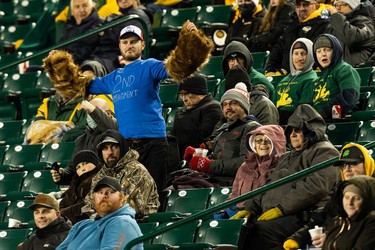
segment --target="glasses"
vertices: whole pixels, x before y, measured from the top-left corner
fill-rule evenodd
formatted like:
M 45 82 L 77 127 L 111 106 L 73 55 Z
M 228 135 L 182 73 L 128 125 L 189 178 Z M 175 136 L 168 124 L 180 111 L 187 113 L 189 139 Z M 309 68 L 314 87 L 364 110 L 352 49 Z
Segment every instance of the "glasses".
M 256 139 L 255 142 L 255 143 L 260 144 L 264 143 L 265 144 L 271 144 L 271 140 L 267 139 L 268 138 L 263 139 L 259 138 L 260 139 Z
M 344 163 L 339 167 L 343 170 L 347 169 L 345 168 L 351 169 L 356 167 L 360 164 L 364 162 L 358 161 L 360 162 L 348 163 Z
M 303 3 L 299 3 L 294 6 L 297 8 L 303 8 L 301 7 L 306 8 L 313 4 L 318 4 L 315 2 L 310 2 L 312 3 L 305 2 L 301 2 Z
M 335 3 L 332 5 L 336 8 L 348 7 L 350 6 L 346 3 Z

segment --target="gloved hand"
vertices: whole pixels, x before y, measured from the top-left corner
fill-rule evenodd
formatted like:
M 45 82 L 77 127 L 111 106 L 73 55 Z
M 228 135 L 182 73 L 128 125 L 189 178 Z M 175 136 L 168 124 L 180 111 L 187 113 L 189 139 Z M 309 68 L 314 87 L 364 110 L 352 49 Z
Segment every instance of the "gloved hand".
M 263 213 L 258 219 L 258 221 L 265 221 L 275 219 L 281 217 L 283 214 L 281 210 L 279 208 L 275 207 L 275 208 L 270 209 Z
M 195 170 L 200 172 L 209 173 L 210 171 L 209 164 L 210 166 L 211 160 L 209 159 L 204 157 L 196 156 L 195 156 L 190 160 L 189 165 L 190 169 Z
M 199 148 L 204 149 L 206 149 L 206 147 L 205 143 L 201 143 L 199 147 Z
M 188 146 L 185 151 L 183 158 L 184 160 L 189 161 L 190 161 L 193 156 L 193 155 L 195 152 L 195 148 L 194 148 L 190 146 Z
M 299 245 L 298 242 L 292 239 L 289 239 L 285 241 L 283 245 L 283 248 L 286 250 L 299 249 Z
M 247 210 L 240 210 L 240 211 L 235 214 L 235 215 L 230 218 L 231 219 L 235 219 L 248 218 L 246 219 L 250 218 L 251 214 L 251 212 Z

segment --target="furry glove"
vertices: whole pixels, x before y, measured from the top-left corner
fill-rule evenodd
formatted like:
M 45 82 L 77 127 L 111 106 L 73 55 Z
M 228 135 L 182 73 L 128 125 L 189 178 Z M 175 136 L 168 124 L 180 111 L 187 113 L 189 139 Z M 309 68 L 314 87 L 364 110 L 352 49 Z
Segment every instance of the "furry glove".
M 275 219 L 280 217 L 283 216 L 283 212 L 278 208 L 276 207 L 271 209 L 270 209 L 263 213 L 258 219 L 258 221 L 265 221 Z
M 190 169 L 195 170 L 200 172 L 209 173 L 210 171 L 209 164 L 210 166 L 211 161 L 210 159 L 203 157 L 198 156 L 194 156 L 189 163 L 189 165 Z
M 189 161 L 191 160 L 195 152 L 195 148 L 194 148 L 190 146 L 188 146 L 185 151 L 183 158 L 184 160 Z

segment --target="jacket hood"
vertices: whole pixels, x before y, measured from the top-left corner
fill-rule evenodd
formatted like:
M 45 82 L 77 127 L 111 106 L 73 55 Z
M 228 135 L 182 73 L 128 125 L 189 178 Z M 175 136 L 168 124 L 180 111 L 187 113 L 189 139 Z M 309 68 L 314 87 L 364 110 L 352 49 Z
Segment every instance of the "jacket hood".
M 350 12 L 346 14 L 347 19 L 351 19 L 359 15 L 365 16 L 370 18 L 373 19 L 375 18 L 374 7 L 372 3 L 370 1 L 366 0 L 362 2 L 357 6 L 357 7 Z
M 375 165 L 374 160 L 371 156 L 368 150 L 363 146 L 359 144 L 355 143 L 347 143 L 341 150 L 340 155 L 348 148 L 355 147 L 359 149 L 362 153 L 364 157 L 364 164 L 365 172 L 366 176 L 373 176 L 375 169 Z M 342 180 L 344 180 L 344 175 L 342 170 L 340 167 L 340 172 Z
M 325 134 L 326 130 L 326 124 L 324 120 L 318 112 L 308 104 L 300 104 L 296 109 L 293 114 L 289 117 L 286 129 L 285 130 L 285 135 L 289 144 L 290 142 L 290 135 L 293 128 L 297 128 L 302 130 L 305 136 L 305 140 L 310 140 L 305 144 L 305 148 L 311 147 L 311 143 L 313 144 L 317 142 L 325 140 L 326 138 Z
M 313 48 L 313 42 L 310 40 L 306 38 L 298 38 L 292 45 L 290 51 L 289 59 L 290 69 L 290 74 L 293 76 L 301 74 L 306 72 L 312 69 L 314 63 Z M 302 71 L 297 71 L 294 66 L 293 63 L 292 56 L 293 52 L 293 48 L 294 46 L 297 42 L 301 42 L 302 43 L 306 46 L 307 50 L 307 56 L 306 61 L 304 67 Z
M 322 70 L 331 69 L 333 68 L 342 60 L 343 56 L 343 50 L 341 45 L 338 39 L 334 36 L 330 34 L 323 34 L 319 36 L 314 40 L 314 45 L 315 43 L 319 37 L 324 36 L 328 38 L 331 42 L 333 48 L 333 52 L 330 65 L 326 69 L 322 68 L 322 67 L 319 63 L 316 56 L 316 52 L 315 50 L 313 54 L 315 62 L 319 67 Z
M 249 74 L 250 70 L 251 71 L 253 63 L 253 58 L 250 51 L 249 50 L 244 44 L 238 41 L 232 41 L 225 47 L 222 63 L 222 67 L 224 74 L 224 76 L 226 76 L 229 69 L 228 62 L 227 63 L 228 56 L 234 53 L 238 53 L 242 55 L 245 59 L 244 66 Z
M 346 181 L 342 182 L 338 189 L 338 197 L 336 201 L 339 205 L 339 216 L 343 218 L 347 218 L 347 215 L 343 207 L 342 201 L 343 197 L 343 192 L 346 186 L 350 185 L 354 185 L 360 189 L 363 200 L 361 207 L 358 213 L 350 218 L 351 221 L 361 220 L 367 216 L 369 212 L 375 210 L 375 178 L 368 176 L 362 175 L 360 176 L 356 176 Z
M 99 136 L 98 144 L 104 140 L 107 136 L 111 137 L 119 141 L 120 147 L 120 158 L 121 158 L 128 152 L 129 148 L 129 147 L 125 139 L 118 131 L 113 129 L 110 129 L 106 131 Z M 98 149 L 98 156 L 103 163 L 104 161 L 102 155 L 102 153 L 100 149 Z
M 284 130 L 281 126 L 277 125 L 264 125 L 248 133 L 246 137 L 246 142 L 247 140 L 246 146 L 247 150 L 256 153 L 255 146 L 255 139 L 256 135 L 266 135 L 271 141 L 272 145 L 272 149 L 270 155 L 274 156 L 276 155 L 280 156 L 285 153 L 286 149 L 286 139 L 284 134 Z

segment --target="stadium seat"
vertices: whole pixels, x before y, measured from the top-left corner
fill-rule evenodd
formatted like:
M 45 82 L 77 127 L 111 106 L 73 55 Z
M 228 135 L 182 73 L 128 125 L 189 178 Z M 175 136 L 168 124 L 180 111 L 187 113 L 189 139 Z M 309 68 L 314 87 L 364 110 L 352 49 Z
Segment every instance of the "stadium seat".
M 0 222 L 3 222 L 7 208 L 10 203 L 9 201 L 1 201 L 0 204 Z
M 50 170 L 36 170 L 28 173 L 24 179 L 23 185 L 21 189 L 21 191 L 31 191 L 37 193 L 47 193 L 57 191 L 59 190 L 59 186 L 57 184 L 53 182 L 53 180 L 51 176 Z
M 375 67 L 362 67 L 360 68 L 355 68 L 356 70 L 359 74 L 361 78 L 361 86 L 366 86 L 373 85 L 374 83 L 374 77 Z
M 11 229 L 1 230 L 0 233 L 0 249 L 3 250 L 10 250 L 17 249 L 18 244 L 21 243 L 28 238 L 28 236 L 32 234 L 33 230 L 33 228 L 24 228 L 22 229 Z
M 180 109 L 177 107 L 174 108 L 173 107 L 167 115 L 166 126 L 166 131 L 172 131 L 173 129 L 174 122 L 175 116 L 177 112 Z
M 214 188 L 214 189 L 209 198 L 208 207 L 209 208 L 222 203 L 225 202 L 231 193 L 232 189 L 232 187 L 217 187 L 219 188 Z
M 6 193 L 6 194 L 3 198 L 3 200 L 9 201 L 11 202 L 19 200 L 25 200 L 34 199 L 37 194 L 33 192 L 29 191 L 10 191 Z
M 212 56 L 206 65 L 199 71 L 200 73 L 205 75 L 208 79 L 213 78 L 218 78 L 222 79 L 224 78 L 224 74 L 222 70 L 222 64 L 223 56 Z
M 12 144 L 21 143 L 23 142 L 23 138 L 21 136 L 21 129 L 25 120 L 14 120 L 12 121 L 0 121 L 0 145 L 5 144 Z M 0 155 L 0 159 L 2 160 L 2 158 Z M 1 151 L 0 149 L 0 153 L 1 155 Z M 2 161 L 0 161 L 1 165 Z
M 163 107 L 163 108 L 170 107 L 174 107 L 178 106 L 179 103 L 178 98 L 178 92 L 179 84 L 173 83 L 169 84 L 162 84 L 160 85 L 159 96 L 161 100 Z
M 23 16 L 27 16 L 31 19 L 29 20 L 35 22 L 37 21 L 44 10 L 44 5 L 45 1 L 41 0 L 22 0 L 17 2 L 14 6 L 14 14 Z
M 72 158 L 75 147 L 75 143 L 73 142 L 61 142 L 59 143 L 54 143 L 48 144 L 46 145 L 42 148 L 39 162 L 42 163 L 46 163 L 50 165 L 55 162 L 56 162 L 65 167 Z
M 263 73 L 265 68 L 266 62 L 270 53 L 269 51 L 264 51 L 266 52 L 254 52 L 252 53 L 253 61 L 253 68 Z
M 359 130 L 361 123 L 361 122 L 356 121 L 354 122 L 346 122 L 328 123 L 327 126 L 326 135 L 327 133 L 329 139 L 335 147 L 340 148 L 346 143 L 356 141 Z M 347 132 L 350 131 L 350 133 Z
M 157 228 L 159 224 L 158 222 L 148 222 L 146 223 L 138 223 L 139 226 L 143 235 L 144 235 L 151 232 Z M 145 244 L 151 244 L 152 242 L 152 238 L 150 238 L 150 239 L 143 242 Z M 1 203 L 0 205 L 1 206 Z M 1 210 L 1 207 L 0 208 Z
M 216 92 L 216 90 L 221 81 L 221 79 L 217 78 L 215 79 L 207 79 L 207 82 L 208 92 L 212 94 L 212 96 L 214 96 Z
M 222 80 L 218 85 L 216 89 L 216 92 L 214 96 L 216 100 L 218 100 L 220 103 L 221 98 L 224 93 L 225 85 L 225 80 Z
M 26 176 L 27 172 L 9 172 L 7 173 L 0 173 L 0 195 L 6 195 L 8 192 L 13 191 L 20 191 L 23 183 L 24 177 Z
M 6 214 L 4 221 L 8 222 L 10 217 L 11 218 L 16 219 L 20 221 L 23 223 L 27 224 L 32 221 L 33 221 L 33 212 L 27 208 L 33 203 L 32 199 L 29 200 L 19 200 L 11 202 L 7 209 Z
M 44 145 L 42 144 L 36 144 L 34 145 L 14 145 L 10 147 L 9 148 L 5 153 L 4 159 L 3 161 L 3 165 L 8 165 L 13 168 L 17 168 L 21 170 L 23 166 L 27 163 L 34 162 L 38 162 L 41 150 Z
M 363 125 L 360 127 L 357 139 L 357 141 L 362 142 L 367 142 L 374 141 L 375 139 L 375 120 L 367 120 L 369 121 L 364 121 Z
M 0 41 L 1 45 L 7 43 L 5 42 L 14 43 L 19 40 L 24 38 L 35 26 L 35 23 L 31 23 L 27 24 L 17 25 L 1 26 L 0 29 L 1 33 L 0 37 Z
M 213 188 L 203 188 L 201 189 L 190 189 L 176 190 L 172 190 L 167 197 L 166 212 L 173 212 L 188 213 L 188 214 L 203 210 L 207 208 L 208 202 L 210 196 L 213 191 Z

